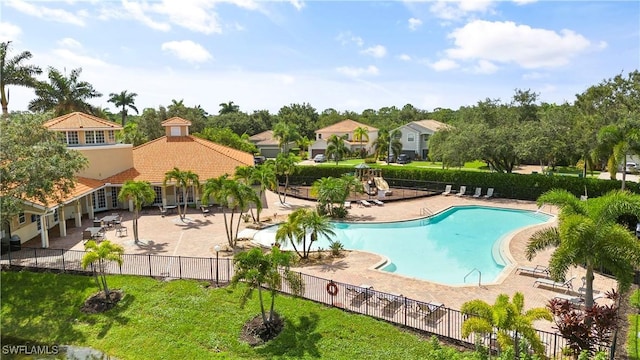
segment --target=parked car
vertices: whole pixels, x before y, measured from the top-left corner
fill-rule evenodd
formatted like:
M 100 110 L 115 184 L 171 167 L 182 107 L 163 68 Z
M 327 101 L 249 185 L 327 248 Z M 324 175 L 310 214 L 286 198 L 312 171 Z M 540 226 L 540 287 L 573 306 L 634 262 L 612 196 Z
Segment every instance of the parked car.
M 625 172 L 628 173 L 635 173 L 640 172 L 640 169 L 636 163 L 632 162 L 628 162 L 627 164 L 626 162 Z
M 314 162 L 319 163 L 326 162 L 326 156 L 323 154 L 318 154 L 313 158 Z
M 395 162 L 395 156 L 393 155 L 389 155 L 387 159 L 387 163 L 391 163 Z
M 406 154 L 400 154 L 399 156 L 398 154 L 397 163 L 400 164 L 406 164 L 412 161 L 410 159 Z
M 265 163 L 266 159 L 264 156 L 254 156 L 254 165 L 260 165 Z

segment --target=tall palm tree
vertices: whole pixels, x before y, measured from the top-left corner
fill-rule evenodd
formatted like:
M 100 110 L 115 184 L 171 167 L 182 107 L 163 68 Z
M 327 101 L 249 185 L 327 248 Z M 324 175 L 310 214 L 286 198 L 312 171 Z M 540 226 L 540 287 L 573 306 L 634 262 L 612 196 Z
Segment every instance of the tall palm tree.
M 296 245 L 297 243 L 297 239 L 304 235 L 295 218 L 299 214 L 295 212 L 301 209 L 297 209 L 297 210 L 290 214 L 287 221 L 279 225 L 275 235 L 275 239 L 277 243 L 284 244 L 291 243 L 292 247 L 299 257 L 303 257 L 302 256 Z
M 118 195 L 118 201 L 123 202 L 132 201 L 134 211 L 133 224 L 134 242 L 138 244 L 139 238 L 138 225 L 139 213 L 143 206 L 152 203 L 155 198 L 156 194 L 149 182 L 143 181 L 133 181 L 129 180 L 125 182 Z
M 274 125 L 273 132 L 275 137 L 279 139 L 279 146 L 285 154 L 289 152 L 288 146 L 289 142 L 297 140 L 300 136 L 297 128 L 295 124 L 289 124 L 284 121 L 280 121 Z
M 298 156 L 302 157 L 300 158 L 305 158 L 305 154 L 308 150 L 309 147 L 312 143 L 312 141 L 305 136 L 301 137 L 296 140 L 296 144 L 299 148 L 299 152 Z
M 374 140 L 373 144 L 372 144 L 375 150 L 375 159 L 379 159 L 381 155 L 387 154 L 389 147 L 389 133 L 386 131 L 380 131 L 379 136 Z
M 11 58 L 6 58 L 10 45 L 11 41 L 0 43 L 0 101 L 2 108 L 3 115 L 7 117 L 8 113 L 9 92 L 6 86 L 11 85 L 35 88 L 37 81 L 34 76 L 42 73 L 41 68 L 34 65 L 24 64 L 24 61 L 31 59 L 32 55 L 29 51 L 24 51 Z
M 128 113 L 127 108 L 133 109 L 138 115 L 139 113 L 138 109 L 135 106 L 135 98 L 137 95 L 137 93 L 128 93 L 127 90 L 124 90 L 119 93 L 109 93 L 110 99 L 107 101 L 112 103 L 117 107 L 121 108 L 122 126 L 125 126 L 126 120 Z
M 488 334 L 493 333 L 494 329 L 498 329 L 497 339 L 498 343 L 503 350 L 514 345 L 514 339 L 511 337 L 513 332 L 527 340 L 536 354 L 543 355 L 545 348 L 533 326 L 533 321 L 544 319 L 550 321 L 553 319 L 551 312 L 545 308 L 534 308 L 523 312 L 524 308 L 524 297 L 522 293 L 516 292 L 513 297 L 513 301 L 511 303 L 508 295 L 504 294 L 500 294 L 496 300 L 495 304 L 491 305 L 481 300 L 473 300 L 466 302 L 462 305 L 461 311 L 467 315 L 473 315 L 465 320 L 462 326 L 462 335 L 467 338 L 471 333 Z
M 338 136 L 334 134 L 329 137 L 327 141 L 327 145 L 326 154 L 329 158 L 333 157 L 337 165 L 339 161 L 341 161 L 343 157 L 347 154 L 348 150 L 344 141 L 344 138 Z
M 539 251 L 549 247 L 556 247 L 549 264 L 550 274 L 557 281 L 563 280 L 570 265 L 584 266 L 586 270 L 585 306 L 590 310 L 593 306 L 593 273 L 595 268 L 604 267 L 615 275 L 622 291 L 627 290 L 633 279 L 633 270 L 640 265 L 640 244 L 630 230 L 616 222 L 622 215 L 634 215 L 640 219 L 640 195 L 630 193 L 626 191 L 613 191 L 597 198 L 590 198 L 584 202 L 565 190 L 555 189 L 542 194 L 537 201 L 539 205 L 548 204 L 559 206 L 558 227 L 543 229 L 533 234 L 527 245 L 526 256 L 530 261 Z
M 275 165 L 273 162 L 269 162 L 255 168 L 251 175 L 251 181 L 258 184 L 259 188 L 258 197 L 262 201 L 265 190 L 269 189 L 274 190 L 277 188 L 277 181 L 275 169 Z M 257 211 L 256 221 L 260 223 L 260 212 L 262 211 Z
M 238 105 L 235 105 L 233 101 L 229 101 L 228 103 L 222 103 L 218 105 L 222 108 L 219 111 L 219 115 L 221 115 L 231 113 L 235 113 L 239 112 L 239 108 L 240 109 Z
M 262 207 L 262 203 L 253 189 L 246 184 L 230 179 L 225 174 L 215 179 L 208 179 L 203 186 L 203 202 L 213 198 L 223 209 L 223 214 L 225 221 L 225 231 L 229 246 L 233 248 L 235 247 L 241 219 L 243 214 L 249 209 L 252 204 L 260 211 Z M 226 209 L 230 210 L 230 215 L 228 219 Z M 236 212 L 239 216 L 235 219 Z
M 79 77 L 82 71 L 82 68 L 73 69 L 68 77 L 53 67 L 49 67 L 48 72 L 49 83 L 41 82 L 36 85 L 36 98 L 31 101 L 28 106 L 29 110 L 34 112 L 39 111 L 43 112 L 53 110 L 55 115 L 59 116 L 76 111 L 84 112 L 94 114 L 93 106 L 85 102 L 90 99 L 103 96 L 102 94 L 96 91 L 91 84 L 85 81 L 80 81 Z
M 396 158 L 402 151 L 402 143 L 400 140 L 402 136 L 402 134 L 400 130 L 396 129 L 390 133 L 390 146 L 391 154 L 389 154 L 389 155 L 393 154 Z
M 122 266 L 123 260 L 122 256 L 124 252 L 124 248 L 117 244 L 112 243 L 108 240 L 104 240 L 98 245 L 94 240 L 90 240 L 85 245 L 86 252 L 81 261 L 81 266 L 85 269 L 91 265 L 95 265 L 94 273 L 98 287 L 105 293 L 107 299 L 109 299 L 110 290 L 109 290 L 106 279 L 106 266 L 108 261 L 113 261 Z
M 324 236 L 328 238 L 335 235 L 335 233 L 328 217 L 321 215 L 316 211 L 306 211 L 299 220 L 303 229 L 305 234 L 308 233 L 310 236 L 310 240 L 308 246 L 306 246 L 306 236 L 303 237 L 303 257 L 308 259 L 312 244 L 318 240 L 319 236 Z
M 277 155 L 275 163 L 275 168 L 276 174 L 285 177 L 285 185 L 282 194 L 278 191 L 279 200 L 283 205 L 286 201 L 287 192 L 289 185 L 289 177 L 295 173 L 298 169 L 296 164 L 299 159 L 292 154 L 286 153 L 281 153 Z
M 178 168 L 174 166 L 174 169 L 165 173 L 165 177 L 163 183 L 164 187 L 168 182 L 175 181 L 175 186 L 181 188 L 182 192 L 183 199 L 184 205 L 184 210 L 182 213 L 180 210 L 180 203 L 177 204 L 178 213 L 181 220 L 185 220 L 188 203 L 188 192 L 190 187 L 196 187 L 196 188 L 200 186 L 199 179 L 198 175 L 190 171 L 182 171 Z
M 362 156 L 362 154 L 364 148 L 363 143 L 366 139 L 367 143 L 369 141 L 368 128 L 364 127 L 357 127 L 354 131 L 354 140 L 359 142 L 360 144 L 360 151 Z
M 599 145 L 597 148 L 597 152 L 608 157 L 608 164 L 607 164 L 611 179 L 615 181 L 620 163 L 623 167 L 622 176 L 622 182 L 621 189 L 624 190 L 626 181 L 626 170 L 625 172 L 626 157 L 629 152 L 640 152 L 640 122 L 627 119 L 620 123 L 606 126 L 600 129 L 598 136 Z
M 310 193 L 312 195 L 317 197 L 319 206 L 323 208 L 326 214 L 332 216 L 334 215 L 333 204 L 343 204 L 347 197 L 351 189 L 351 188 L 346 182 L 341 179 L 330 177 L 324 177 L 313 182 Z

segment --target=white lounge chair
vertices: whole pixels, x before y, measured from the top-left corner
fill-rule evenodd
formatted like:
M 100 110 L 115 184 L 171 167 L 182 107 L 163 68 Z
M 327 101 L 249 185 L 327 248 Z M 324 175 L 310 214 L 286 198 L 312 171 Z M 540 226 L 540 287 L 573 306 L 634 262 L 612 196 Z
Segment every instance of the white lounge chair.
M 477 198 L 481 196 L 482 188 L 480 187 L 476 187 L 475 192 L 473 196 L 475 198 Z
M 366 200 L 360 200 L 361 205 L 365 207 L 371 207 L 371 203 L 370 203 Z
M 493 197 L 494 189 L 495 188 L 488 188 L 487 192 L 484 196 L 484 198 L 488 198 L 486 199 Z
M 549 277 L 550 273 L 548 267 L 547 267 L 540 265 L 536 265 L 535 267 L 527 266 L 521 266 L 516 269 L 516 273 L 529 275 L 534 276 Z
M 443 195 L 447 196 L 451 194 L 452 189 L 452 185 L 446 185 L 445 190 L 442 194 Z
M 565 294 L 557 294 L 554 298 L 556 299 L 563 300 L 568 302 L 574 307 L 578 308 L 584 305 L 585 301 L 585 299 L 581 296 L 577 296 Z M 594 302 L 599 299 L 604 297 L 604 294 L 600 293 L 601 294 L 596 294 L 593 298 Z
M 466 186 L 461 186 L 459 192 L 455 195 L 460 196 L 464 196 L 466 192 Z
M 567 292 L 573 289 L 572 280 L 576 278 L 574 276 L 564 282 L 557 282 L 551 279 L 541 278 L 537 279 L 534 283 L 533 286 L 537 285 L 540 286 L 545 286 L 554 288 L 562 288 L 566 289 L 566 293 Z
M 379 206 L 383 206 L 384 204 L 385 203 L 377 199 L 373 199 L 372 202 L 377 205 Z
M 345 201 L 344 204 L 344 208 L 349 209 L 351 208 L 351 202 L 349 201 Z

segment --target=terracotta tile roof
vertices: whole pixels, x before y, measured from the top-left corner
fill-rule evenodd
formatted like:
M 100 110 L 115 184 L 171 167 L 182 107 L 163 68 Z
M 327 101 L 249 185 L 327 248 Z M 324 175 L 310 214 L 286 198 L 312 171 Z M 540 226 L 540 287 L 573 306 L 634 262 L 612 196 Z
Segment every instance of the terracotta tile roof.
M 156 184 L 162 183 L 166 173 L 176 167 L 184 171 L 192 171 L 198 175 L 201 181 L 218 177 L 224 174 L 234 174 L 236 166 L 252 166 L 254 162 L 254 155 L 192 136 L 170 137 L 165 136 L 133 148 L 133 167 L 103 180 L 115 184 L 123 184 L 126 180 L 147 181 Z
M 438 121 L 434 120 L 422 120 L 418 121 L 414 121 L 414 123 L 425 128 L 435 132 L 443 128 L 446 128 L 448 125 Z
M 183 125 L 192 125 L 191 121 L 178 117 L 173 117 L 166 120 L 161 123 L 162 126 Z
M 91 115 L 80 112 L 75 112 L 51 119 L 44 123 L 43 126 L 51 130 L 71 130 L 84 129 L 91 130 L 95 129 L 112 130 L 121 130 L 123 127 L 117 123 L 113 122 Z
M 378 131 L 378 129 L 369 125 L 367 125 L 348 119 L 342 121 L 324 128 L 316 130 L 316 133 L 328 133 L 349 132 L 353 132 L 356 128 L 360 127 L 367 128 L 369 132 Z
M 91 192 L 105 185 L 105 181 L 82 177 L 76 177 L 74 183 L 75 181 L 75 187 L 65 196 L 60 196 L 59 200 L 52 197 L 50 197 L 47 200 L 48 204 L 45 204 L 38 200 L 33 198 L 29 199 L 23 199 L 26 201 L 43 208 L 48 207 L 52 207 L 58 204 L 59 202 L 64 203 L 68 203 L 76 199 L 86 195 Z
M 272 130 L 268 130 L 254 135 L 248 139 L 256 145 L 273 145 L 277 146 L 279 145 L 279 141 L 274 135 L 273 131 Z

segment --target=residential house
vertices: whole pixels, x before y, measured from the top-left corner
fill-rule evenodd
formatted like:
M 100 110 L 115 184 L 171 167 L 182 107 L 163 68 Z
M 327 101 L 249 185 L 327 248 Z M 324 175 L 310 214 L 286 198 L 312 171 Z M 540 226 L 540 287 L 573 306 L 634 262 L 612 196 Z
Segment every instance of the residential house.
M 282 151 L 279 140 L 274 134 L 272 130 L 268 130 L 254 135 L 249 138 L 252 143 L 256 145 L 261 155 L 267 158 L 276 158 L 278 154 Z M 287 144 L 287 148 L 290 149 L 294 148 L 296 144 L 292 141 Z
M 49 231 L 62 237 L 66 236 L 66 227 L 70 225 L 77 227 L 81 226 L 83 216 L 93 219 L 96 212 L 118 209 L 133 209 L 132 203 L 120 203 L 116 197 L 126 180 L 149 181 L 156 192 L 155 205 L 171 205 L 183 203 L 181 191 L 172 183 L 163 186 L 165 173 L 175 168 L 196 173 L 202 182 L 226 174 L 234 174 L 236 166 L 252 166 L 254 162 L 253 155 L 189 135 L 190 121 L 175 117 L 164 121 L 162 125 L 166 130 L 166 135 L 136 147 L 129 144 L 118 144 L 114 133 L 122 129 L 120 125 L 91 115 L 75 112 L 48 121 L 43 125 L 50 130 L 60 133 L 60 139 L 66 143 L 70 149 L 81 152 L 89 161 L 88 167 L 77 174 L 75 190 L 58 204 L 25 203 L 23 212 L 10 221 L 10 234 L 19 236 L 22 243 L 40 235 L 42 247 L 49 247 Z M 196 204 L 200 201 L 198 188 L 189 190 L 187 202 Z
M 400 142 L 402 143 L 402 154 L 406 154 L 410 159 L 414 159 L 418 158 L 422 159 L 426 159 L 428 155 L 429 141 L 430 136 L 434 134 L 437 131 L 444 128 L 448 125 L 435 120 L 421 120 L 411 122 L 392 130 L 392 134 L 395 130 L 399 130 L 401 134 Z
M 366 149 L 367 153 L 373 153 L 373 144 L 378 136 L 378 129 L 369 125 L 364 124 L 348 119 L 315 131 L 316 137 L 315 141 L 309 146 L 309 158 L 313 158 L 316 154 L 325 154 L 327 147 L 327 140 L 332 135 L 345 138 L 345 144 L 349 150 L 356 151 L 362 148 Z M 360 127 L 368 129 L 368 140 L 364 139 L 362 143 L 354 139 L 354 131 Z

